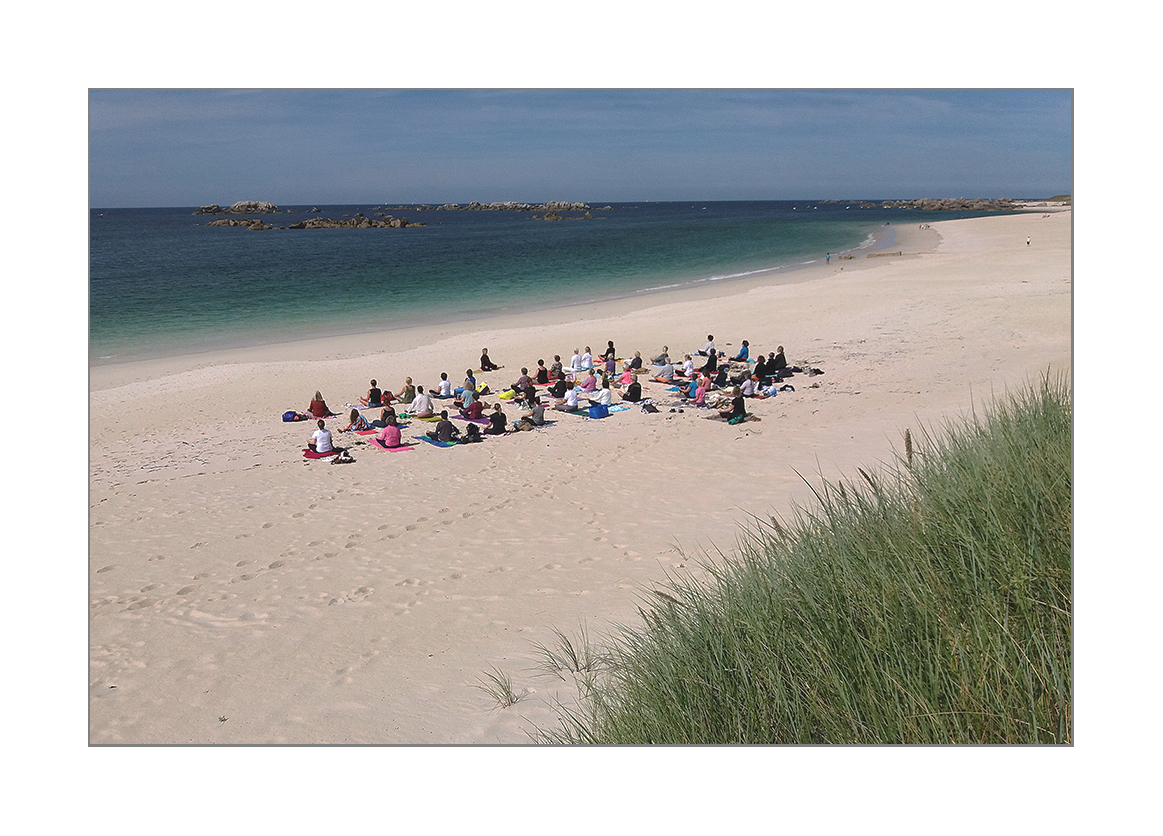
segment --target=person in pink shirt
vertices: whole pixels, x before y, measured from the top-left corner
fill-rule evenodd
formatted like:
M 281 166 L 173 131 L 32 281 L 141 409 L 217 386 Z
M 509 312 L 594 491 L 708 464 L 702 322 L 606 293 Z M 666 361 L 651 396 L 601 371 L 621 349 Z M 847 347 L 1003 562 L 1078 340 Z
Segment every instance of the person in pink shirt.
M 387 425 L 374 438 L 381 442 L 385 448 L 392 448 L 401 446 L 401 432 L 394 415 L 389 418 Z

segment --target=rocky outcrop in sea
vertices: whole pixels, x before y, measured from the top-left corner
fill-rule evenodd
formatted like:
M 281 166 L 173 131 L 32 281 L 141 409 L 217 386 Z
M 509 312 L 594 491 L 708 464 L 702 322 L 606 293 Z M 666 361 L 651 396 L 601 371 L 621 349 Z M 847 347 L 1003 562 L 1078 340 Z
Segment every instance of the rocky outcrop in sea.
M 224 218 L 209 222 L 205 225 L 212 226 L 245 227 L 253 231 L 267 230 L 275 228 L 258 219 L 250 218 L 238 219 Z
M 263 201 L 239 201 L 226 208 L 224 208 L 217 204 L 204 205 L 192 213 L 196 215 L 241 214 L 280 214 L 280 209 L 275 204 Z
M 914 209 L 930 211 L 1014 211 L 1020 208 L 1011 198 L 989 199 L 975 199 L 957 198 L 935 199 L 924 198 L 909 200 L 892 200 L 875 203 L 863 202 L 859 204 L 861 208 L 893 208 Z
M 291 224 L 286 228 L 291 229 L 351 228 L 395 228 L 424 227 L 425 223 L 411 222 L 404 218 L 399 218 L 388 216 L 381 218 L 369 218 L 360 213 L 352 217 L 338 220 L 320 217 L 308 219 Z
M 495 202 L 486 204 L 474 201 L 466 205 L 456 204 L 446 204 L 434 208 L 438 210 L 449 211 L 518 211 L 529 212 L 536 211 L 541 212 L 586 211 L 591 208 L 588 204 L 576 202 L 569 202 L 553 201 L 540 204 L 534 204 L 514 202 Z

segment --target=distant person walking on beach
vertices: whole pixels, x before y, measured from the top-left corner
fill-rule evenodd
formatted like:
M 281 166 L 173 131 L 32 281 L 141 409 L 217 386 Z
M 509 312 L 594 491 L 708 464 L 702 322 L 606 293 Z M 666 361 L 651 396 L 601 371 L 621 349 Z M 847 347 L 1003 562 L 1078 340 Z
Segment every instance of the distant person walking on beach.
M 1026 245 L 1029 246 L 1031 240 L 1029 236 L 1028 236 L 1026 240 Z
M 826 263 L 830 264 L 830 252 L 826 254 Z

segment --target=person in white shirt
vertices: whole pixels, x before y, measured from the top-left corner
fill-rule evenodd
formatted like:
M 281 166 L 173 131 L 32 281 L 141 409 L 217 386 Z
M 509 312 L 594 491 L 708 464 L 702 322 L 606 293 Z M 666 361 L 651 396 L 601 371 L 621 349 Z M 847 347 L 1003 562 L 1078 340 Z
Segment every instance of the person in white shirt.
M 601 388 L 598 392 L 598 396 L 597 400 L 589 399 L 590 405 L 599 405 L 610 406 L 612 402 L 612 394 L 609 381 L 607 377 L 603 376 Z
M 576 347 L 571 358 L 569 368 L 573 371 L 580 370 L 582 367 L 581 360 L 581 356 L 578 349 Z
M 553 408 L 567 411 L 573 411 L 578 409 L 580 387 L 574 386 L 567 391 L 564 402 L 558 404 Z
M 685 356 L 682 373 L 685 377 L 689 378 L 693 376 L 694 372 L 694 364 L 691 355 L 687 354 Z
M 703 351 L 698 352 L 704 356 L 713 356 L 716 352 L 713 335 L 708 335 L 708 341 Z
M 447 373 L 443 372 L 441 374 L 441 379 L 436 397 L 444 399 L 453 397 L 452 385 L 448 378 Z
M 419 418 L 431 417 L 433 414 L 433 405 L 431 396 L 424 392 L 424 386 L 417 386 L 415 396 L 408 408 L 408 412 L 412 417 Z
M 324 420 L 318 419 L 318 429 L 312 434 L 312 438 L 308 443 L 308 448 L 317 453 L 328 453 L 334 450 L 332 443 L 332 435 L 330 431 L 326 429 Z
M 589 346 L 585 346 L 585 351 L 582 355 L 581 358 L 580 369 L 589 369 L 593 367 L 593 360 L 591 350 Z

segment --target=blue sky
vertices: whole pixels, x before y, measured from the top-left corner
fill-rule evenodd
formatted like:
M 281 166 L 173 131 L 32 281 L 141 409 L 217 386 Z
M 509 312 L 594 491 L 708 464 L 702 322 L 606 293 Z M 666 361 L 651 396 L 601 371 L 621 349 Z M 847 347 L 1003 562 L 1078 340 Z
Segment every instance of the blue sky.
M 89 206 L 193 206 L 255 198 L 281 204 L 580 200 L 587 201 L 969 197 L 1042 197 L 1072 191 L 1072 101 L 1067 90 L 94 90 L 89 92 Z

